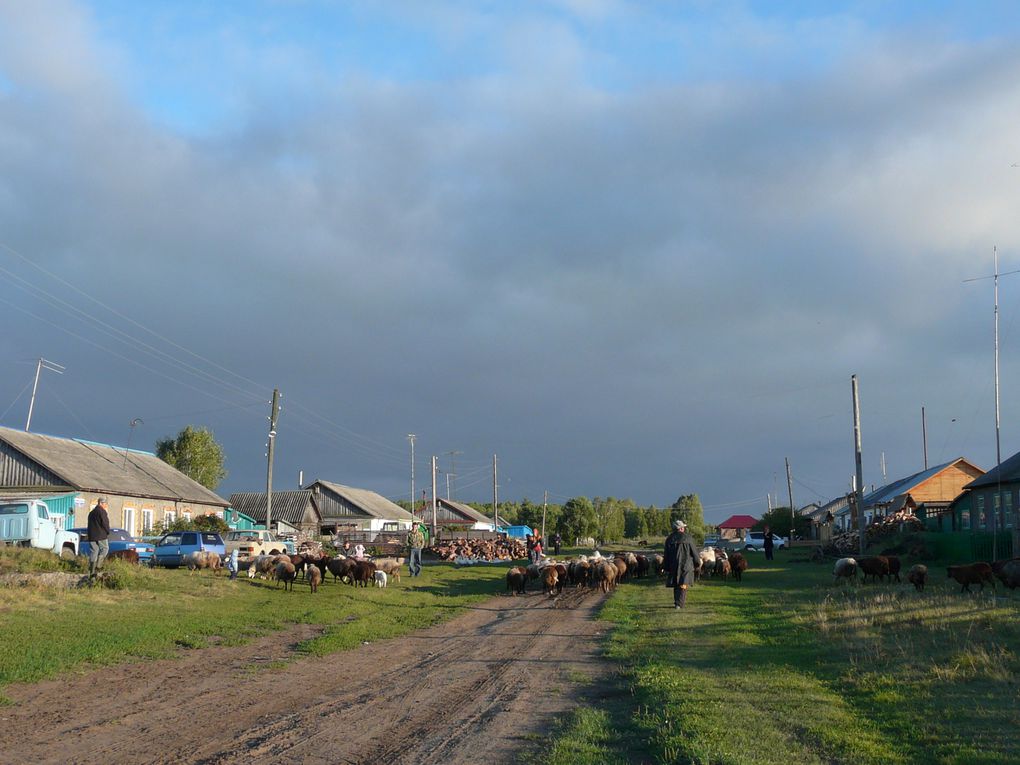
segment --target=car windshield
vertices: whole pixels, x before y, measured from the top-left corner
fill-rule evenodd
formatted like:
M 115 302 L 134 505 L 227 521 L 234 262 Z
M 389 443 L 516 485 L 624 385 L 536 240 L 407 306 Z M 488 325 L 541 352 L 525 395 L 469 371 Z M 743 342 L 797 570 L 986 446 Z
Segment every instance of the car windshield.
M 19 503 L 20 504 L 8 504 L 0 505 L 0 515 L 27 514 L 28 510 L 28 505 Z

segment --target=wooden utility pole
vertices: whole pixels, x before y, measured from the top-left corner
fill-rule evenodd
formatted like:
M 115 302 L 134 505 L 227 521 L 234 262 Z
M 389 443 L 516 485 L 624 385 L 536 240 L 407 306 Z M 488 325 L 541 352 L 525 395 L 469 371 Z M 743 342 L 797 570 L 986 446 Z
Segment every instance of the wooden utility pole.
M 859 535 L 859 551 L 862 556 L 865 551 L 865 522 L 863 502 L 863 485 L 862 442 L 860 424 L 859 394 L 857 376 L 852 374 L 852 384 L 853 418 L 855 445 L 855 502 Z
M 278 389 L 274 389 L 271 407 L 270 426 L 268 437 L 267 452 L 267 494 L 266 517 L 266 530 L 271 531 L 272 492 L 273 478 L 273 466 L 275 450 L 275 440 L 277 433 L 276 429 L 279 410 L 279 402 L 280 394 Z
M 66 368 L 61 365 L 39 358 L 37 361 L 37 365 L 26 424 L 25 431 L 29 432 L 39 380 L 42 369 L 46 369 L 62 375 Z
M 923 454 L 923 462 L 924 470 L 928 469 L 927 439 L 926 434 L 926 419 L 925 408 L 923 405 L 921 408 L 922 436 Z
M 790 505 L 791 521 L 790 542 L 792 543 L 794 534 L 795 524 L 795 512 L 792 491 L 792 478 L 789 460 L 788 456 L 785 460 L 788 488 L 788 492 Z
M 493 458 L 493 501 L 494 519 L 497 530 L 499 525 L 498 518 L 498 495 L 497 472 L 497 457 L 494 453 Z
M 411 488 L 410 499 L 410 510 L 412 515 L 414 515 L 415 507 L 414 466 L 414 447 L 416 436 L 415 434 L 408 434 L 407 438 L 410 442 L 411 469 L 410 474 L 410 484 Z
M 432 537 L 432 544 L 436 544 L 437 518 L 437 496 L 436 483 L 437 459 L 434 454 L 431 459 L 432 491 L 432 499 L 431 503 L 432 513 L 432 529 L 431 533 Z
M 541 535 L 544 541 L 546 537 L 546 520 L 548 501 L 548 493 L 547 489 L 544 493 L 542 524 Z

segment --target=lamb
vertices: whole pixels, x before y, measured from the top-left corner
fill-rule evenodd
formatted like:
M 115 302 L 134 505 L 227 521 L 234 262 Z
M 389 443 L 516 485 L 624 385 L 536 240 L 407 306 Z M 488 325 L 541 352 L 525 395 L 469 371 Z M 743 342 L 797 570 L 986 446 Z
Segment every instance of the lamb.
M 374 573 L 374 582 L 376 587 L 381 588 L 386 588 L 387 584 L 387 574 L 385 571 L 376 569 Z
M 987 562 L 976 562 L 971 564 L 950 566 L 947 569 L 948 578 L 954 579 L 961 584 L 961 592 L 965 591 L 970 592 L 970 584 L 980 584 L 982 592 L 985 582 L 990 583 L 994 589 L 995 585 L 992 568 Z
M 735 580 L 739 582 L 742 581 L 742 573 L 748 569 L 748 562 L 741 553 L 734 552 L 730 557 L 729 561 L 732 573 Z
M 307 566 L 306 573 L 308 582 L 311 589 L 311 593 L 316 593 L 322 580 L 322 573 L 320 569 L 317 565 L 312 564 Z
M 852 581 L 856 579 L 857 569 L 858 569 L 857 562 L 853 557 L 846 557 L 837 560 L 833 570 L 834 582 L 841 578 L 845 578 Z
M 916 591 L 923 591 L 927 580 L 928 571 L 926 566 L 922 564 L 915 564 L 909 571 L 907 575 L 907 582 L 914 584 Z
M 543 592 L 548 595 L 554 595 L 557 589 L 559 582 L 558 572 L 555 566 L 549 566 L 544 569 L 543 574 Z
M 1007 587 L 1011 590 L 1013 590 L 1020 586 L 1020 558 L 1014 558 L 1009 560 L 993 562 L 992 567 L 994 575 Z
M 275 571 L 275 577 L 277 580 L 277 587 L 279 587 L 279 583 L 283 581 L 285 592 L 288 588 L 293 592 L 293 583 L 296 578 L 296 567 L 288 560 L 281 560 L 277 563 Z
M 208 551 L 197 551 L 187 554 L 184 558 L 184 562 L 192 576 L 196 570 L 207 568 L 212 570 L 216 575 L 221 569 L 221 561 L 219 555 L 214 552 Z
M 881 578 L 883 581 L 889 573 L 889 561 L 887 557 L 881 556 L 862 557 L 857 563 L 862 575 L 863 580 L 866 584 L 869 575 L 876 581 Z
M 527 573 L 525 569 L 521 567 L 513 567 L 507 571 L 506 580 L 507 591 L 511 592 L 512 595 L 525 594 L 525 585 L 527 577 Z
M 400 582 L 400 568 L 405 562 L 405 558 L 401 557 L 396 558 L 381 558 L 373 560 L 376 566 L 377 570 L 385 572 L 390 577 Z

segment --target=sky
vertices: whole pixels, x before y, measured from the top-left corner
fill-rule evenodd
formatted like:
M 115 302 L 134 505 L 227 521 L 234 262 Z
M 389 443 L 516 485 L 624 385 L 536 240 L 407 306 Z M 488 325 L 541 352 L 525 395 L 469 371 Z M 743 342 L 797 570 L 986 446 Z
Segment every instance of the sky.
M 282 392 L 274 466 L 274 490 L 322 479 L 409 498 L 413 432 L 415 493 L 429 486 L 430 458 L 437 456 L 439 494 L 465 501 L 492 501 L 494 455 L 500 500 L 611 496 L 660 507 L 696 492 L 710 522 L 788 502 L 785 461 L 790 460 L 795 506 L 843 496 L 854 472 L 851 375 L 859 376 L 865 484 L 880 484 L 923 469 L 922 406 L 929 466 L 964 457 L 986 470 L 995 465 L 993 279 L 993 252 L 998 252 L 1002 459 L 1020 449 L 1018 305 L 1020 270 L 1020 8 L 1009 2 L 645 2 L 562 0 L 529 3 L 254 0 L 244 2 L 0 1 L 0 425 L 24 428 L 38 358 L 64 366 L 41 374 L 30 430 L 144 449 L 190 424 L 210 428 L 225 448 L 228 475 L 218 493 L 265 490 L 269 404 L 274 387 Z

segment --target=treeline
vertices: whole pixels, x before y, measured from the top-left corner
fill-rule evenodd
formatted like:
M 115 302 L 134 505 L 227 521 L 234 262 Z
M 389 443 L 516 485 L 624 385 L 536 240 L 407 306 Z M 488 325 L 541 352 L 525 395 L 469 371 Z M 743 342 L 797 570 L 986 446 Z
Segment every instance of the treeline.
M 542 504 L 525 499 L 519 502 L 512 501 L 499 504 L 499 520 L 501 525 L 524 525 L 541 530 L 544 510 L 546 537 L 558 532 L 567 544 L 573 544 L 575 540 L 592 538 L 598 544 L 623 540 L 666 536 L 671 532 L 673 519 L 684 518 L 696 542 L 700 544 L 705 534 L 702 506 L 697 494 L 681 495 L 670 507 L 660 509 L 655 506 L 639 507 L 632 499 L 574 497 L 562 504 L 550 504 L 544 509 Z M 488 517 L 493 518 L 492 503 L 467 503 Z

